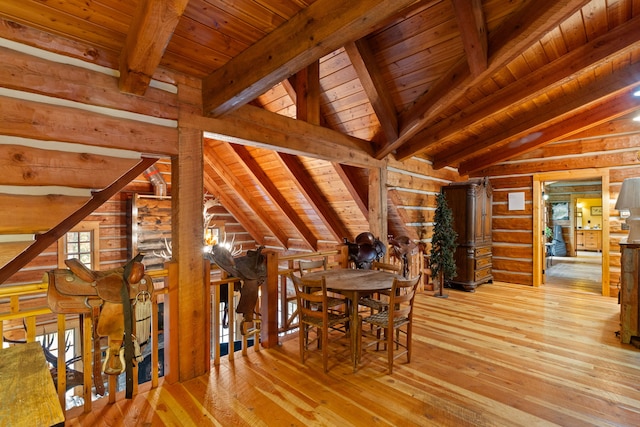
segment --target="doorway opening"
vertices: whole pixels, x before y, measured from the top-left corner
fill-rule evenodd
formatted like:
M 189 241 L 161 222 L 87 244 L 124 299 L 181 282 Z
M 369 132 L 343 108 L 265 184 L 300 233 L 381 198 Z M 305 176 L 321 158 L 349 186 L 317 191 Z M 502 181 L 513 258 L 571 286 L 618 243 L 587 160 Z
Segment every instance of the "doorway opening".
M 602 260 L 602 184 L 600 179 L 565 180 L 543 182 L 543 217 L 545 232 L 545 263 L 543 279 L 546 285 L 573 289 L 591 293 L 601 294 Z
M 589 170 L 560 172 L 534 175 L 533 190 L 533 220 L 534 236 L 539 236 L 533 239 L 534 261 L 534 286 L 546 285 L 568 287 L 609 296 L 609 180 L 608 169 L 591 169 Z

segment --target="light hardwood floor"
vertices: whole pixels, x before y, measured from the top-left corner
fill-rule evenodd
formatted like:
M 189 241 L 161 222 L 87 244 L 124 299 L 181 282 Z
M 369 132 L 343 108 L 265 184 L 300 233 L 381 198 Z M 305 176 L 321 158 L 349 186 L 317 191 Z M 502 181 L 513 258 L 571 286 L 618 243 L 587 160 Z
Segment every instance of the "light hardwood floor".
M 546 284 L 548 285 L 564 287 L 569 289 L 580 290 L 601 294 L 602 290 L 601 278 L 602 274 L 602 254 L 598 252 L 588 251 L 578 251 L 577 257 L 552 257 L 546 271 Z
M 364 354 L 362 367 L 354 374 L 348 360 L 348 350 L 338 344 L 336 356 L 330 359 L 330 373 L 323 374 L 320 353 L 313 355 L 304 367 L 299 363 L 297 336 L 277 348 L 253 352 L 232 362 L 225 360 L 208 374 L 183 383 L 171 385 L 164 384 L 129 401 L 121 401 L 68 421 L 66 425 L 181 426 L 492 426 L 636 426 L 640 424 L 640 350 L 620 343 L 615 334 L 619 329 L 619 308 L 616 299 L 554 286 L 535 288 L 498 282 L 481 286 L 473 293 L 447 289 L 448 299 L 434 298 L 431 291 L 417 295 L 412 361 L 408 364 L 400 358 L 391 377 L 385 373 L 384 354 L 371 351 Z

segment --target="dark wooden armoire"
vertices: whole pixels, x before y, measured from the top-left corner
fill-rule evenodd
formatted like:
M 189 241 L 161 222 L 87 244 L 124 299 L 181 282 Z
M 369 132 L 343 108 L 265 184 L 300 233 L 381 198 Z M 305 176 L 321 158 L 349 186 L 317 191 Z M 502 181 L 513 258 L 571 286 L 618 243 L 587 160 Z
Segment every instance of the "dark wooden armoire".
M 452 183 L 442 189 L 453 215 L 453 225 L 458 236 L 455 257 L 457 276 L 450 280 L 448 284 L 461 286 L 468 291 L 474 291 L 478 285 L 492 281 L 492 239 L 491 235 L 492 225 L 492 191 L 488 178 L 481 178 L 459 183 Z

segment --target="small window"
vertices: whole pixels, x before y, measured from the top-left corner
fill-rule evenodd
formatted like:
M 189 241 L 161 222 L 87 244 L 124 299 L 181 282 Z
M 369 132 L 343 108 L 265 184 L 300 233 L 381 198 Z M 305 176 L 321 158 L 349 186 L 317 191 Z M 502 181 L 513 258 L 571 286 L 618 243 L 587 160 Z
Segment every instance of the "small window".
M 59 240 L 58 249 L 59 267 L 64 268 L 64 260 L 72 258 L 79 259 L 87 268 L 97 270 L 98 256 L 99 251 L 98 247 L 99 237 L 99 223 L 94 221 L 80 223 L 77 227 L 66 233 L 64 237 Z

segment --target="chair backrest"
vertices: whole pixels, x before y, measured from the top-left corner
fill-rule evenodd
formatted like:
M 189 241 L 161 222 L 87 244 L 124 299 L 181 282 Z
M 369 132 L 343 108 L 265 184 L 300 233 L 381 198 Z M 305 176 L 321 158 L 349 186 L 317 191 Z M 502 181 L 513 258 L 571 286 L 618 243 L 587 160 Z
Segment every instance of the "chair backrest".
M 325 322 L 328 317 L 327 306 L 328 308 L 326 284 L 324 277 L 312 280 L 290 274 L 294 286 L 301 323 L 306 318 L 324 319 Z M 317 290 L 315 292 L 309 291 L 313 289 Z
M 323 270 L 327 270 L 327 258 L 323 258 L 319 260 L 299 260 L 299 271 L 301 276 L 309 272 L 314 271 Z
M 402 266 L 389 263 L 379 262 L 377 261 L 373 261 L 371 266 L 372 270 L 380 270 L 400 274 L 402 273 Z
M 413 303 L 422 272 L 417 276 L 409 280 L 401 279 L 394 279 L 389 297 L 389 314 L 390 318 L 395 320 L 388 323 L 392 324 L 401 319 L 405 319 L 411 322 L 412 316 Z

